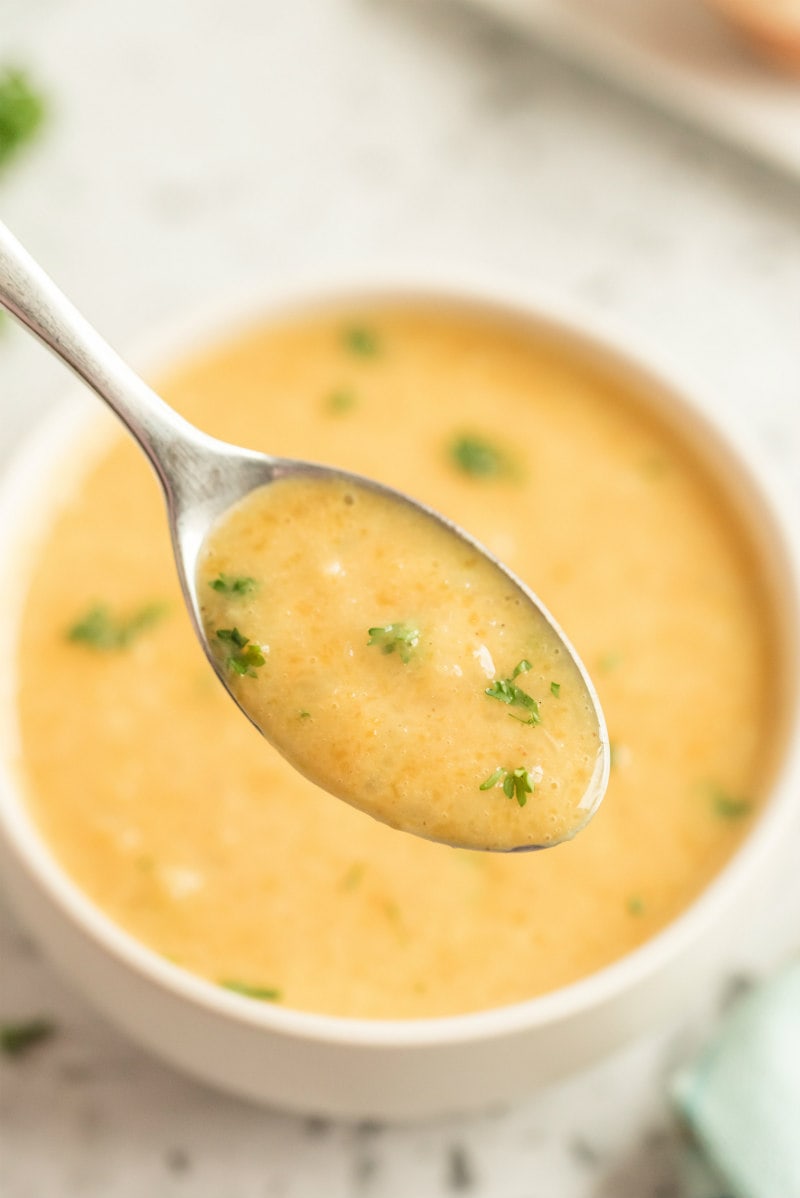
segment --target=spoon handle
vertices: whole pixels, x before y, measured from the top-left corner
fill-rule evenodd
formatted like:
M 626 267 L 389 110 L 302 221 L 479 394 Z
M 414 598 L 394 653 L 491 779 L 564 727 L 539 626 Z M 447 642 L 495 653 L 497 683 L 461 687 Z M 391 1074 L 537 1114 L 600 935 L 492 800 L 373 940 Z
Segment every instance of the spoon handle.
M 193 470 L 213 442 L 181 417 L 138 377 L 75 308 L 5 226 L 0 222 L 0 303 L 31 331 L 103 399 L 133 435 L 150 460 L 170 501 L 177 479 Z

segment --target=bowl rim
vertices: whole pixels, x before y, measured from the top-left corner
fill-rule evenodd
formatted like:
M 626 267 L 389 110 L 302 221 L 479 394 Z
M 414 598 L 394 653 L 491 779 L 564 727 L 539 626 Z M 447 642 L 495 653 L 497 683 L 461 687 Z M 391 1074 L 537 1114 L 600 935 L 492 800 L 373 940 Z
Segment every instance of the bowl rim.
M 0 833 L 32 882 L 86 935 L 120 963 L 156 987 L 226 1020 L 305 1041 L 362 1047 L 395 1049 L 486 1041 L 560 1022 L 597 1008 L 656 976 L 714 925 L 776 847 L 793 815 L 793 792 L 800 789 L 800 668 L 796 634 L 788 670 L 795 682 L 784 744 L 768 797 L 749 833 L 707 886 L 673 920 L 638 947 L 591 974 L 554 991 L 516 1003 L 474 1012 L 418 1019 L 363 1019 L 296 1010 L 239 996 L 170 962 L 119 926 L 88 898 L 60 865 L 28 813 L 9 753 L 0 749 Z M 736 469 L 759 498 L 778 549 L 796 630 L 800 617 L 800 531 L 792 520 L 793 508 L 779 473 L 735 420 L 721 421 L 704 387 L 670 362 L 642 335 L 579 302 L 567 302 L 528 285 L 451 271 L 443 276 L 405 264 L 326 278 L 317 277 L 250 293 L 227 305 L 219 301 L 163 332 L 129 360 L 146 363 L 148 376 L 163 373 L 201 347 L 218 347 L 273 319 L 360 302 L 434 300 L 512 318 L 549 338 L 576 345 L 581 353 L 670 399 L 678 415 L 663 416 L 664 401 L 652 400 L 652 408 L 691 445 L 707 438 Z M 17 525 L 44 463 L 58 460 L 78 434 L 99 425 L 97 407 L 81 387 L 38 422 L 16 449 L 0 480 L 0 527 L 15 529 L 5 542 L 21 537 Z M 16 618 L 4 632 L 11 660 L 16 662 Z M 0 708 L 0 721 L 14 708 L 11 680 Z M 79 474 L 91 463 L 91 454 L 84 451 Z M 53 498 L 45 499 L 45 512 L 52 519 Z

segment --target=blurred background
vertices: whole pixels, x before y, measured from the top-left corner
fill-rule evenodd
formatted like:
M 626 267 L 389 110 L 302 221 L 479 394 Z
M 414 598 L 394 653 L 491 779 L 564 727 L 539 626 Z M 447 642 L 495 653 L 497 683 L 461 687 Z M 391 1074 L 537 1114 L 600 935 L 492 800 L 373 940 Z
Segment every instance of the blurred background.
M 508 0 L 478 8 L 450 0 L 229 0 L 223 5 L 200 0 L 0 0 L 0 79 L 15 73 L 10 106 L 0 104 L 0 214 L 110 341 L 138 362 L 194 314 L 241 306 L 241 297 L 399 262 L 408 270 L 520 282 L 627 327 L 704 386 L 710 402 L 745 426 L 800 500 L 800 81 L 755 50 L 745 0 L 735 3 L 745 36 L 699 0 L 579 3 Z M 348 1127 L 258 1110 L 195 1085 L 145 1057 L 68 991 L 0 904 L 0 1018 L 46 1014 L 59 1033 L 23 1060 L 0 1059 L 0 1193 L 7 1198 L 133 1198 L 192 1194 L 200 1198 L 410 1198 L 460 1193 L 490 1198 L 723 1198 L 698 1177 L 665 1097 L 666 1080 L 734 992 L 787 955 L 800 929 L 800 882 L 787 877 L 780 920 L 763 918 L 693 1018 L 516 1108 L 420 1128 Z M 0 321 L 0 454 L 3 460 L 70 384 L 62 370 L 5 318 Z M 796 53 L 785 29 L 777 44 L 783 60 Z

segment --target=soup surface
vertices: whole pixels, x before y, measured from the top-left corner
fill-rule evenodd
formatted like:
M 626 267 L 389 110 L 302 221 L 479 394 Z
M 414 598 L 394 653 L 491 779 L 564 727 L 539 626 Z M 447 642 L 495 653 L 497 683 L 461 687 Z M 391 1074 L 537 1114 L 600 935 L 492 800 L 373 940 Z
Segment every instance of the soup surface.
M 203 624 L 223 679 L 252 720 L 302 773 L 331 793 L 396 828 L 459 847 L 501 850 L 551 845 L 573 836 L 603 796 L 604 765 L 598 717 L 589 689 L 566 645 L 541 611 L 504 571 L 423 511 L 352 480 L 298 475 L 278 480 L 249 494 L 216 524 L 202 549 L 197 582 Z
M 664 926 L 698 894 L 736 848 L 761 800 L 770 704 L 770 626 L 748 548 L 725 502 L 689 452 L 612 381 L 520 327 L 469 310 L 378 305 L 363 311 L 325 311 L 259 329 L 185 364 L 160 384 L 177 408 L 214 435 L 269 452 L 332 462 L 406 490 L 467 528 L 523 577 L 563 625 L 596 682 L 612 741 L 611 781 L 601 809 L 575 840 L 542 853 L 497 856 L 456 850 L 398 833 L 328 795 L 295 772 L 243 717 L 211 673 L 182 608 L 158 486 L 140 452 L 120 434 L 68 497 L 39 552 L 26 605 L 19 652 L 22 769 L 32 810 L 56 856 L 93 900 L 134 936 L 185 968 L 258 999 L 339 1015 L 409 1018 L 450 1014 L 519 1001 L 575 980 L 614 960 Z M 407 616 L 387 609 L 377 626 Z M 514 672 L 513 652 L 497 668 Z M 453 735 L 469 738 L 461 720 Z

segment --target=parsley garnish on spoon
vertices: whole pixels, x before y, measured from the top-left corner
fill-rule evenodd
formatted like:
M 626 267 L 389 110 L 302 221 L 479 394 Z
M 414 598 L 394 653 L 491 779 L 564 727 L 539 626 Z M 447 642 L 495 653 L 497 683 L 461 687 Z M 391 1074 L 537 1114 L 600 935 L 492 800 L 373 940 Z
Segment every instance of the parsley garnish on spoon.
M 261 647 L 253 643 L 236 628 L 228 629 L 217 629 L 216 634 L 217 638 L 224 643 L 232 646 L 234 651 L 226 658 L 226 664 L 234 673 L 242 676 L 257 677 L 256 670 L 265 664 L 265 657 Z
M 487 791 L 501 784 L 505 796 L 510 799 L 515 797 L 519 806 L 524 807 L 527 802 L 527 796 L 535 791 L 536 771 L 532 771 L 526 767 L 518 767 L 512 770 L 499 766 L 478 788 L 482 791 Z
M 498 679 L 483 691 L 488 697 L 493 698 L 507 705 L 521 707 L 528 712 L 528 718 L 508 714 L 526 725 L 537 725 L 541 723 L 539 704 L 536 699 L 515 684 L 515 679 L 521 674 L 530 670 L 531 666 L 529 662 L 523 659 L 516 666 L 510 678 Z
M 251 577 L 245 577 L 229 576 L 221 572 L 217 577 L 208 584 L 218 593 L 236 596 L 242 596 L 254 592 L 258 585 L 255 579 Z
M 378 646 L 383 654 L 388 655 L 396 651 L 403 663 L 408 664 L 411 660 L 414 650 L 418 647 L 420 634 L 418 629 L 412 625 L 401 622 L 396 622 L 368 629 L 368 646 Z

